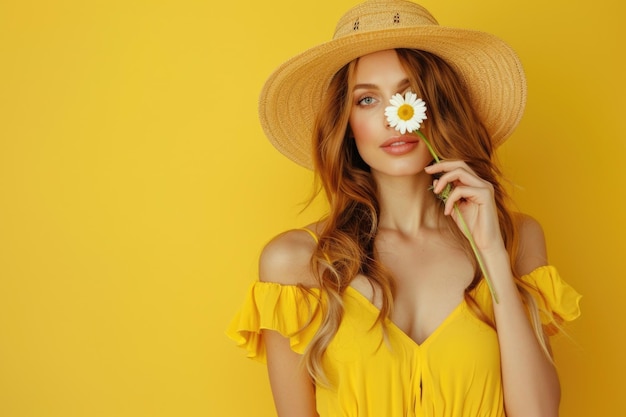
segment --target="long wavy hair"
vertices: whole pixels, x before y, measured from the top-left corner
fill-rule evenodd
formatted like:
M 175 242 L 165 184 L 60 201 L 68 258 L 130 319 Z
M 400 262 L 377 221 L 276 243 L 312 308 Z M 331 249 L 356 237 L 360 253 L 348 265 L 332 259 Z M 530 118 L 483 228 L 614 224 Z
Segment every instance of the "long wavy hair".
M 380 209 L 376 184 L 367 165 L 360 157 L 350 133 L 349 120 L 357 59 L 345 66 L 335 74 L 326 93 L 314 127 L 313 152 L 318 189 L 323 189 L 329 203 L 329 212 L 319 237 L 319 242 L 311 260 L 318 286 L 325 298 L 322 323 L 304 355 L 304 363 L 311 377 L 318 382 L 327 382 L 321 363 L 323 354 L 337 331 L 343 315 L 342 293 L 357 275 L 363 274 L 381 294 L 382 301 L 378 321 L 383 325 L 393 310 L 394 278 L 381 262 L 375 248 Z M 419 50 L 397 49 L 398 57 L 409 78 L 412 90 L 429 105 L 429 116 L 422 128 L 441 158 L 465 160 L 478 176 L 493 184 L 500 227 L 506 248 L 514 266 L 518 247 L 516 225 L 507 206 L 507 193 L 501 184 L 502 176 L 494 160 L 494 148 L 487 131 L 470 102 L 464 84 L 452 67 L 436 55 Z M 448 228 L 474 262 L 474 276 L 464 295 L 468 304 L 479 318 L 495 328 L 494 324 L 478 306 L 470 292 L 483 278 L 466 238 L 449 217 L 441 215 L 441 221 L 447 222 Z M 546 353 L 550 357 L 536 304 L 519 279 L 515 277 L 517 285 L 529 309 L 536 335 Z

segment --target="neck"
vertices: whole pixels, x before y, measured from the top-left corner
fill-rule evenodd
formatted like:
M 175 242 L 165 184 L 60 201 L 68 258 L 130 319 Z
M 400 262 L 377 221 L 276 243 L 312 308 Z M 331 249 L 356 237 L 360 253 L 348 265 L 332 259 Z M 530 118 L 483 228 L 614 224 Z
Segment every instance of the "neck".
M 424 173 L 412 176 L 396 177 L 381 175 L 375 175 L 378 191 L 380 210 L 379 228 L 384 229 L 392 229 L 407 235 L 416 236 L 423 228 L 435 228 L 438 214 L 442 209 L 439 201 L 429 188 L 432 184 L 432 177 Z

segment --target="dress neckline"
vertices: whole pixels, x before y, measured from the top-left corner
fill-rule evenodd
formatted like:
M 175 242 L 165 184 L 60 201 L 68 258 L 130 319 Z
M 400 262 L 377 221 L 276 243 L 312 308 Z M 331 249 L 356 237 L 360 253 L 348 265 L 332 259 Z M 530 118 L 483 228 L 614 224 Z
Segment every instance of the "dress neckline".
M 391 331 L 393 331 L 399 335 L 415 348 L 424 349 L 442 332 L 443 332 L 450 322 L 464 310 L 466 306 L 466 302 L 464 298 L 460 303 L 455 306 L 451 311 L 427 337 L 419 343 L 411 337 L 389 318 L 385 319 L 385 323 Z M 349 285 L 346 289 L 346 293 L 350 293 L 359 303 L 369 309 L 373 313 L 377 315 L 380 313 L 380 309 L 371 302 L 368 298 L 355 288 Z

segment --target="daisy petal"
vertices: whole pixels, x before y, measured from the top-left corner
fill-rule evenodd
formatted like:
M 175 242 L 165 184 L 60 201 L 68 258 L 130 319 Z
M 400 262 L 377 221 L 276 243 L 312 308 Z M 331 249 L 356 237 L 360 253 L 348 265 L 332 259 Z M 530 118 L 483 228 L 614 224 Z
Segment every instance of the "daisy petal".
M 402 134 L 419 130 L 422 123 L 426 118 L 426 106 L 423 100 L 417 97 L 415 93 L 408 91 L 403 98 L 401 94 L 395 94 L 391 97 L 390 102 L 391 106 L 385 108 L 384 113 L 390 126 L 393 127 Z M 412 108 L 412 116 L 410 110 L 407 114 L 405 107 L 400 114 L 400 110 L 403 106 L 409 106 Z

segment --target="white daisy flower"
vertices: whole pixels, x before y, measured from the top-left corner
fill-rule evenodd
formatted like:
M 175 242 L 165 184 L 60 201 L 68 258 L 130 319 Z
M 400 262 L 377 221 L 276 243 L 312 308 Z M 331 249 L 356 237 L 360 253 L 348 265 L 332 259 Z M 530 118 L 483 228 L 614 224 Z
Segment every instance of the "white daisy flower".
M 422 123 L 426 118 L 426 107 L 425 103 L 422 99 L 418 98 L 416 94 L 411 92 L 406 92 L 404 99 L 401 94 L 394 94 L 390 100 L 391 105 L 385 108 L 385 115 L 390 126 L 401 132 L 401 134 L 410 133 L 419 129 Z

